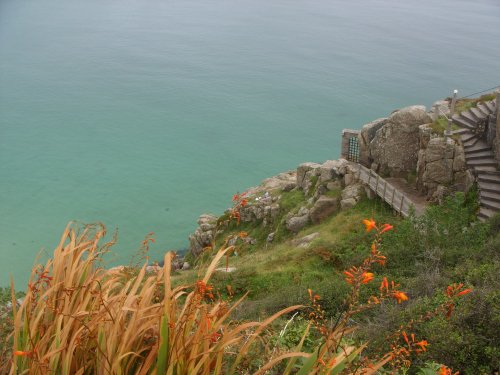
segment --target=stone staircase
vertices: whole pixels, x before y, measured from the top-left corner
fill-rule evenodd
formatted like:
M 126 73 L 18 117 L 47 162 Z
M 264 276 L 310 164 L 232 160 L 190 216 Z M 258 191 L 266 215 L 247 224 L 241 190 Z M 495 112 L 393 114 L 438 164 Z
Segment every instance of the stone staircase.
M 476 177 L 478 183 L 480 204 L 479 219 L 484 220 L 491 217 L 500 211 L 500 172 L 492 150 L 485 140 L 485 133 L 490 115 L 496 114 L 496 105 L 495 100 L 478 104 L 477 106 L 452 117 L 453 122 L 462 128 L 453 132 L 455 134 L 459 134 L 464 148 L 465 155 L 467 166 L 472 169 Z

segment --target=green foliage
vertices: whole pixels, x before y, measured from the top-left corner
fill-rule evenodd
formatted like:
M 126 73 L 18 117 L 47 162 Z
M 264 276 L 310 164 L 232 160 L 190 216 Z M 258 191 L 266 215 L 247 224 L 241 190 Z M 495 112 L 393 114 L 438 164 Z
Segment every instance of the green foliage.
M 283 329 L 281 330 L 271 337 L 270 341 L 272 345 L 287 350 L 293 349 L 298 346 L 307 328 L 309 321 L 299 315 L 294 315 L 290 320 L 285 322 L 281 321 Z M 307 335 L 307 336 L 303 344 L 303 349 L 308 352 L 312 351 L 317 344 L 317 341 L 313 339 L 313 335 Z
M 478 98 L 468 99 L 469 98 L 461 99 L 457 100 L 455 108 L 455 113 L 459 113 L 475 107 L 480 103 L 483 102 L 493 100 L 497 97 L 496 96 L 493 92 L 492 94 L 485 94 Z
M 310 196 L 314 194 L 315 188 L 317 184 L 319 177 L 316 175 L 314 175 L 310 177 L 311 187 L 309 189 L 309 194 Z

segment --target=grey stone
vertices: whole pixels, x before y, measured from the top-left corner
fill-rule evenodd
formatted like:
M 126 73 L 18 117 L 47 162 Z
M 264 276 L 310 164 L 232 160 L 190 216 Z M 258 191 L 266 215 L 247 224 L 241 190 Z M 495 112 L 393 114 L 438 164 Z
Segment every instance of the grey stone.
M 186 270 L 190 269 L 190 264 L 188 262 L 184 262 L 182 266 L 182 270 Z
M 419 137 L 420 149 L 424 149 L 428 147 L 427 146 L 431 138 L 432 130 L 430 126 L 430 124 L 424 124 L 419 126 Z
M 309 223 L 309 217 L 308 215 L 305 215 L 301 216 L 294 216 L 287 220 L 286 222 L 286 226 L 289 231 L 296 233 L 300 231 L 303 228 Z
M 331 181 L 327 183 L 326 188 L 331 191 L 334 190 L 340 189 L 342 186 L 340 182 L 341 181 L 336 180 L 335 181 Z
M 471 189 L 475 182 L 475 179 L 473 173 L 469 170 L 468 169 L 463 171 L 457 172 L 454 175 L 454 188 L 459 191 L 467 192 Z
M 433 121 L 426 112 L 424 106 L 411 106 L 397 111 L 390 115 L 387 121 L 377 132 L 370 144 L 370 154 L 375 163 L 379 164 L 378 171 L 383 174 L 389 174 L 396 177 L 404 176 L 409 172 L 415 170 L 418 158 L 419 142 L 419 126 Z
M 458 145 L 455 146 L 455 151 L 453 163 L 453 170 L 454 172 L 463 171 L 466 169 L 466 163 L 464 149 L 462 146 Z
M 344 210 L 352 207 L 356 205 L 357 203 L 357 201 L 353 198 L 349 198 L 341 200 L 340 205 L 342 210 Z
M 321 165 L 319 169 L 320 176 L 319 181 L 321 182 L 325 182 L 334 179 L 336 176 L 335 170 L 339 168 L 341 166 L 341 162 L 337 160 L 328 160 Z
M 273 233 L 269 233 L 267 237 L 267 242 L 269 243 L 273 242 L 273 241 L 275 237 L 275 232 L 271 232 Z
M 310 214 L 309 213 L 309 209 L 304 206 L 300 207 L 300 208 L 298 212 L 298 216 L 302 216 Z
M 201 214 L 197 222 L 199 225 L 206 224 L 212 224 L 216 222 L 217 220 L 217 216 L 210 214 Z
M 363 193 L 364 189 L 363 185 L 356 183 L 345 188 L 342 192 L 342 200 L 349 199 L 351 198 L 357 201 L 360 199 Z
M 309 214 L 312 222 L 316 224 L 320 222 L 335 212 L 338 208 L 339 204 L 338 199 L 333 197 L 321 196 L 315 203 L 311 209 Z
M 358 138 L 360 149 L 360 163 L 368 167 L 369 167 L 372 162 L 369 147 L 371 142 L 380 128 L 386 124 L 387 118 L 381 118 L 369 123 L 364 125 L 361 130 Z
M 313 176 L 314 174 L 315 176 L 317 169 L 318 171 L 321 166 L 322 165 L 316 163 L 309 162 L 301 164 L 300 164 L 297 169 L 296 176 L 296 183 L 298 187 L 305 190 L 308 184 L 310 183 L 309 178 L 311 175 L 311 173 L 307 173 L 312 171 Z
M 423 177 L 424 183 L 430 182 L 434 182 L 438 184 L 445 185 L 451 184 L 453 177 L 453 160 L 449 159 L 443 159 L 435 161 L 426 164 L 425 171 Z
M 344 185 L 347 186 L 351 185 L 355 180 L 354 174 L 348 173 L 344 175 Z
M 311 234 L 310 234 L 299 239 L 296 239 L 292 241 L 293 245 L 299 247 L 305 248 L 309 247 L 312 241 L 318 237 L 319 237 L 320 233 L 319 232 L 315 232 Z

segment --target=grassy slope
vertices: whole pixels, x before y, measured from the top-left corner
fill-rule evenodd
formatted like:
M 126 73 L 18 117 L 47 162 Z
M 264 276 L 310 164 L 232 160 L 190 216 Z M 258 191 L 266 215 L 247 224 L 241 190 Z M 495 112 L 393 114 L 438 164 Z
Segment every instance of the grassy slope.
M 440 361 L 468 373 L 489 372 L 498 365 L 498 337 L 492 333 L 499 328 L 500 315 L 496 308 L 500 300 L 500 280 L 498 275 L 500 240 L 498 223 L 482 224 L 475 222 L 470 226 L 469 222 L 474 216 L 474 196 L 468 201 L 458 197 L 443 207 L 434 207 L 417 223 L 397 217 L 382 202 L 364 200 L 353 209 L 341 212 L 318 225 L 308 227 L 293 237 L 285 235 L 273 244 L 264 243 L 268 232 L 259 227 L 245 227 L 251 236 L 260 239 L 256 245 L 241 248 L 237 256 L 230 256 L 229 265 L 238 269 L 232 273 L 217 273 L 211 281 L 221 294 L 226 295 L 226 286 L 230 284 L 237 297 L 249 291 L 248 299 L 236 313 L 236 318 L 249 319 L 267 315 L 292 304 L 301 303 L 308 304 L 307 288 L 311 288 L 322 297 L 322 304 L 328 316 L 334 318 L 343 308 L 343 301 L 347 288 L 341 272 L 351 266 L 359 263 L 367 253 L 372 237 L 363 230 L 362 219 L 372 217 L 379 223 L 390 222 L 396 229 L 385 239 L 383 252 L 389 256 L 388 266 L 375 270 L 376 280 L 367 287 L 366 293 L 375 292 L 383 275 L 397 280 L 412 298 L 403 306 L 385 305 L 361 317 L 360 340 L 370 339 L 378 347 L 385 347 L 386 343 L 382 333 L 397 329 L 399 325 L 434 307 L 441 302 L 441 293 L 449 283 L 462 282 L 476 290 L 460 307 L 452 320 L 439 318 L 421 325 L 414 331 L 432 343 L 428 354 L 415 361 L 417 366 L 431 360 Z M 316 232 L 320 234 L 308 248 L 296 247 L 292 240 Z M 198 271 L 192 270 L 177 274 L 176 282 L 182 283 L 195 281 Z M 240 226 L 229 230 L 225 234 L 241 230 Z

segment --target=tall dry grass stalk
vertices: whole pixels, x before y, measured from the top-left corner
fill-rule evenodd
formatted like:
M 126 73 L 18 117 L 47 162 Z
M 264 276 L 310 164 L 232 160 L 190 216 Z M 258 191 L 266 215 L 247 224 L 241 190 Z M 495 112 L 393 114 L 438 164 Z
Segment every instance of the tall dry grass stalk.
M 231 248 L 222 249 L 215 256 L 202 279 L 194 285 L 173 287 L 171 283 L 171 269 L 172 253 L 166 253 L 163 269 L 152 275 L 147 273 L 145 264 L 134 277 L 123 271 L 110 272 L 102 267 L 102 255 L 108 251 L 114 241 L 98 246 L 105 233 L 103 225 L 91 225 L 80 229 L 68 225 L 52 258 L 43 266 L 36 267 L 32 272 L 26 297 L 19 308 L 14 307 L 14 346 L 10 374 L 203 374 L 238 373 L 240 364 L 265 328 L 278 317 L 301 307 L 293 306 L 281 311 L 262 322 L 235 323 L 229 319 L 231 312 L 240 304 L 241 300 L 231 303 L 214 299 L 208 282 L 218 263 Z

